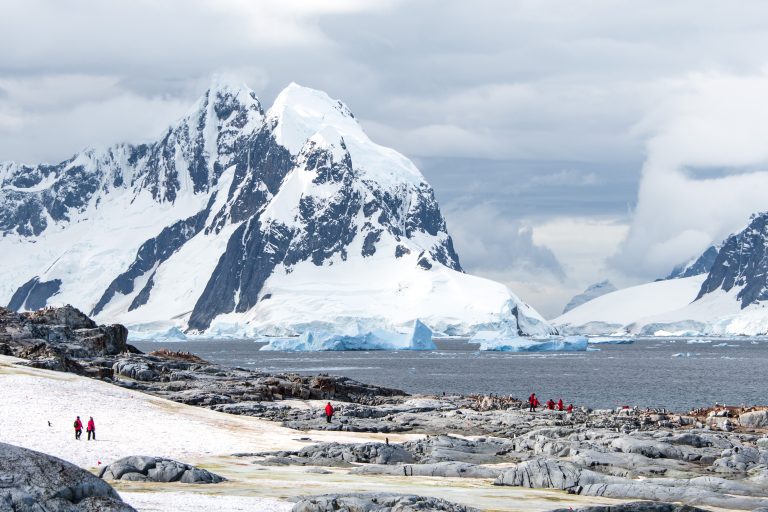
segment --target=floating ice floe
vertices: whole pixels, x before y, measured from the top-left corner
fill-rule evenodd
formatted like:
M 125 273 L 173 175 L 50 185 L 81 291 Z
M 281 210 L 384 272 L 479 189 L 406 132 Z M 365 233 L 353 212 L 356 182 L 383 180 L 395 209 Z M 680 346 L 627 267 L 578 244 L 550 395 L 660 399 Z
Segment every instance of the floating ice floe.
M 480 351 L 526 352 L 542 352 L 561 351 L 565 352 L 586 351 L 588 346 L 588 339 L 584 336 L 555 336 L 544 338 L 534 338 L 515 336 L 511 336 L 503 332 L 491 331 L 480 331 L 470 339 L 470 343 L 480 343 Z
M 588 343 L 591 344 L 633 344 L 635 340 L 630 338 L 624 338 L 608 336 L 606 337 L 599 337 L 588 337 Z
M 356 325 L 351 326 L 344 332 L 312 331 L 306 331 L 298 337 L 270 339 L 267 345 L 263 346 L 260 350 L 267 351 L 344 351 L 377 350 L 433 350 L 437 348 L 432 339 L 432 330 L 420 321 L 416 320 L 411 332 L 403 333 L 381 329 L 367 330 L 362 330 Z

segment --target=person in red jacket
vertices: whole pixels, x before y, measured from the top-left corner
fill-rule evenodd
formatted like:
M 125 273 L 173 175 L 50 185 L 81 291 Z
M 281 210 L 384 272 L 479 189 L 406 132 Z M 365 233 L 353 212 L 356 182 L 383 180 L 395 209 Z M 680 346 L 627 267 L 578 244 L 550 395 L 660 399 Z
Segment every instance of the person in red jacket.
M 555 408 L 555 402 L 551 399 L 549 399 L 547 403 L 547 408 L 550 410 L 554 410 Z
M 95 432 L 95 423 L 92 417 L 90 417 L 88 422 L 87 425 L 87 431 L 88 437 L 86 438 L 90 441 L 92 437 L 94 441 L 95 439 L 96 441 Z
M 335 411 L 333 407 L 329 401 L 325 407 L 325 411 L 327 423 L 331 423 L 331 420 L 333 415 Z
M 529 398 L 528 403 L 529 401 L 529 412 L 535 412 L 537 404 L 539 406 L 539 402 L 535 394 L 536 393 L 532 393 Z
M 78 440 L 80 439 L 83 427 L 82 423 L 79 416 L 77 416 L 75 421 L 74 423 L 75 435 L 75 439 Z
M 566 412 L 570 414 L 571 413 L 573 412 L 573 405 L 571 404 L 569 404 L 566 410 Z
M 557 410 L 559 411 L 563 411 L 564 409 L 564 404 L 562 399 L 561 397 L 558 401 L 557 406 Z

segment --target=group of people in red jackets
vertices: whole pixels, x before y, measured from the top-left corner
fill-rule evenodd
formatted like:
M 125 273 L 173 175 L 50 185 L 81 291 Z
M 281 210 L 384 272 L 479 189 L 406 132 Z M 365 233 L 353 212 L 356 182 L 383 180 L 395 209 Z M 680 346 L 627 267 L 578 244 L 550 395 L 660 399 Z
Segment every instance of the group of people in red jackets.
M 96 440 L 95 429 L 95 423 L 93 417 L 90 417 L 87 423 L 87 427 L 86 429 L 88 437 L 86 438 L 89 440 L 93 439 L 94 441 Z M 81 436 L 83 428 L 83 424 L 79 416 L 77 416 L 74 422 L 75 435 L 75 439 L 79 440 Z
M 552 399 L 548 400 L 546 404 L 546 408 L 550 410 L 564 411 L 568 413 L 573 413 L 573 405 L 569 404 L 566 408 L 561 397 L 556 404 Z M 541 405 L 535 393 L 532 393 L 528 399 L 529 407 L 529 412 L 535 412 L 537 407 Z

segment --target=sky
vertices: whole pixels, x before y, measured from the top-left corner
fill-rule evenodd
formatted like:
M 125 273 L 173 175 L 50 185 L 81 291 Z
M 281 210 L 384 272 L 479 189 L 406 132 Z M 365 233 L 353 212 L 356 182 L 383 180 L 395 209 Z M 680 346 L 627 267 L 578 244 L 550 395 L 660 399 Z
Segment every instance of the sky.
M 768 3 L 746 0 L 735 5 L 726 1 L 520 0 L 390 0 L 364 1 L 138 0 L 90 1 L 4 0 L 0 28 L 0 161 L 57 162 L 84 148 L 152 140 L 191 106 L 217 75 L 246 82 L 267 106 L 290 81 L 322 90 L 348 104 L 372 139 L 410 156 L 434 187 L 465 270 L 503 282 L 548 318 L 556 316 L 571 297 L 593 283 L 609 278 L 619 287 L 656 279 L 748 223 L 750 213 L 767 210 L 768 161 Z

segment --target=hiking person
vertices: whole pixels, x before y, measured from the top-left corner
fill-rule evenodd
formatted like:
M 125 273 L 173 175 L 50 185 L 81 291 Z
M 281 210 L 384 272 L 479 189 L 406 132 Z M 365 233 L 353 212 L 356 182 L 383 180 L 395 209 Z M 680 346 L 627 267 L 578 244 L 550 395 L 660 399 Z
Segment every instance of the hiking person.
M 532 393 L 529 398 L 529 412 L 535 412 L 536 408 L 536 407 L 539 403 L 539 402 L 535 394 L 536 393 Z
M 573 404 L 569 404 L 567 407 L 566 411 L 569 415 L 570 414 L 573 412 Z
M 547 408 L 550 410 L 554 410 L 555 408 L 555 402 L 550 398 L 547 403 Z
M 90 441 L 92 437 L 94 439 L 92 440 L 96 440 L 95 431 L 95 423 L 93 419 L 93 417 L 90 417 L 88 422 L 87 425 L 87 431 L 88 437 L 86 438 Z
M 557 410 L 559 411 L 563 411 L 564 409 L 564 404 L 562 398 L 560 398 L 557 403 Z
M 75 439 L 78 440 L 80 439 L 83 427 L 82 423 L 79 416 L 77 416 L 75 422 L 74 420 Z M 49 424 L 50 426 L 50 421 Z
M 329 401 L 325 407 L 325 411 L 327 423 L 331 423 L 331 420 L 333 415 L 335 411 L 333 407 Z

